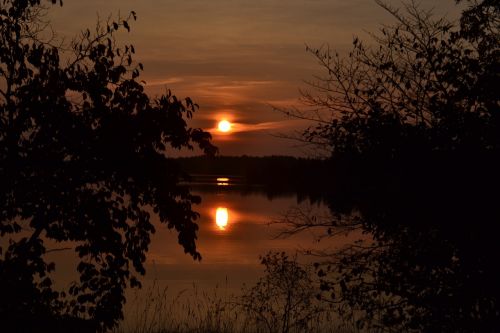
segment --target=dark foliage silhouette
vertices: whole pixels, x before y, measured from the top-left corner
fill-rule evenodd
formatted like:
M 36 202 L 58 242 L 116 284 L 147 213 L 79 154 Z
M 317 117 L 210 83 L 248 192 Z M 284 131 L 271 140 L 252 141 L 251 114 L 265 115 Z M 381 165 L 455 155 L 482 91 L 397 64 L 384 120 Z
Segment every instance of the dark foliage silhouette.
M 284 253 L 271 252 L 261 257 L 261 264 L 265 266 L 265 274 L 252 288 L 244 289 L 240 305 L 254 326 L 270 333 L 277 332 L 285 333 L 292 332 L 307 332 L 310 326 L 316 324 L 324 310 L 316 298 L 316 291 L 311 272 L 308 268 L 299 264 L 296 257 L 291 258 Z
M 312 120 L 313 124 L 300 139 L 323 148 L 332 161 L 330 201 L 332 219 L 326 220 L 284 218 L 290 229 L 288 233 L 314 227 L 326 228 L 327 236 L 358 228 L 370 236 L 336 253 L 321 252 L 317 265 L 323 298 L 337 305 L 344 315 L 354 317 L 360 326 L 369 327 L 369 331 L 462 332 L 496 332 L 500 326 L 500 290 L 497 282 L 500 277 L 495 257 L 500 249 L 492 232 L 500 221 L 496 190 L 499 186 L 500 101 L 498 91 L 500 84 L 500 7 L 497 1 L 468 2 L 458 25 L 433 16 L 413 3 L 407 4 L 405 13 L 379 2 L 397 21 L 373 36 L 373 45 L 369 47 L 356 38 L 351 52 L 345 57 L 325 49 L 309 49 L 326 71 L 325 77 L 311 83 L 318 93 L 304 93 L 304 100 L 314 111 L 285 110 L 295 116 Z
M 407 15 L 401 14 L 399 10 L 380 3 L 397 21 L 396 25 L 383 27 L 378 35 L 372 35 L 375 45 L 367 46 L 355 37 L 353 50 L 345 57 L 325 47 L 318 49 L 308 48 L 327 74 L 310 83 L 317 93 L 303 92 L 304 103 L 313 107 L 313 111 L 284 110 L 291 115 L 312 120 L 314 124 L 303 133 L 302 139 L 323 148 L 329 155 L 365 155 L 374 153 L 389 158 L 406 154 L 410 148 L 414 152 L 468 150 L 477 151 L 497 149 L 499 141 L 496 129 L 498 125 L 498 96 L 496 88 L 499 84 L 498 51 L 498 6 L 494 1 L 488 7 L 485 2 L 465 10 L 459 29 L 445 19 L 435 19 L 431 12 L 427 12 L 413 4 L 406 5 Z
M 56 44 L 44 19 L 44 13 L 51 7 L 44 7 L 40 0 L 1 0 L 0 15 L 0 194 L 0 318 L 2 329 L 10 327 L 9 331 L 50 331 L 103 330 L 113 327 L 122 316 L 125 288 L 140 286 L 137 276 L 145 273 L 143 265 L 151 234 L 156 230 L 151 222 L 152 214 L 169 227 L 177 231 L 179 244 L 195 259 L 201 258 L 196 248 L 197 215 L 190 206 L 201 201 L 186 189 L 177 185 L 181 170 L 167 157 L 169 149 L 200 147 L 205 153 L 212 154 L 217 150 L 210 142 L 210 134 L 199 129 L 189 128 L 186 122 L 198 107 L 190 99 L 180 100 L 170 93 L 155 99 L 148 98 L 138 78 L 143 66 L 132 59 L 135 48 L 131 45 L 119 46 L 114 39 L 115 32 L 121 29 L 130 30 L 129 22 L 137 17 L 133 11 L 128 18 L 98 23 L 95 31 L 85 30 L 68 46 Z M 78 278 L 68 290 L 55 290 L 51 274 L 57 267 L 45 258 L 50 252 L 65 246 L 73 248 L 79 261 L 77 269 Z

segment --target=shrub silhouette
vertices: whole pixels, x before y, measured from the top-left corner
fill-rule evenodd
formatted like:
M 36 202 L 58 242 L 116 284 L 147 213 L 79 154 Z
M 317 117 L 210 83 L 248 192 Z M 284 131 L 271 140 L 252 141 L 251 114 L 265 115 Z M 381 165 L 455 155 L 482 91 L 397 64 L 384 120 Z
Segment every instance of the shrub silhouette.
M 284 253 L 275 253 L 271 252 L 261 257 L 261 262 L 265 267 L 265 275 L 252 287 L 242 292 L 241 305 L 253 327 L 270 332 L 304 332 L 317 321 L 323 311 L 316 299 L 317 290 L 314 285 L 311 273 L 297 262 L 296 258 L 290 258 Z

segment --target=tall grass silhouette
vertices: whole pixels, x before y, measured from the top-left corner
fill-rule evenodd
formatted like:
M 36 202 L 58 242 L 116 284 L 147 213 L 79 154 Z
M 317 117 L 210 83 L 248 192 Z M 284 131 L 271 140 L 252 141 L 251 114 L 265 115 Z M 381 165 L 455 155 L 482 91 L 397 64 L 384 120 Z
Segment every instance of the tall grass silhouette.
M 131 305 L 125 313 L 125 319 L 115 333 L 276 333 L 297 333 L 301 332 L 320 333 L 328 332 L 339 333 L 359 332 L 352 323 L 345 322 L 326 304 L 316 297 L 318 289 L 313 280 L 313 275 L 308 267 L 302 266 L 296 261 L 296 257 L 289 257 L 283 253 L 269 253 L 261 258 L 261 262 L 265 267 L 265 274 L 252 286 L 243 286 L 239 294 L 229 293 L 227 277 L 222 287 L 218 285 L 211 289 L 202 289 L 193 283 L 191 287 L 177 292 L 170 292 L 168 286 L 164 287 L 156 280 L 143 291 L 135 291 L 129 301 Z

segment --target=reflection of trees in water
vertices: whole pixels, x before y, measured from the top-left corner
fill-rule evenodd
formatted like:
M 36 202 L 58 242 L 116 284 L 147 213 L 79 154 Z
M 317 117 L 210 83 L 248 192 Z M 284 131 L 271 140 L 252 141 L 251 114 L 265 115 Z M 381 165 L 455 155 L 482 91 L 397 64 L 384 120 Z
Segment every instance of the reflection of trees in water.
M 329 161 L 315 159 L 299 158 L 287 156 L 274 156 L 258 157 L 242 156 L 238 157 L 228 156 L 207 157 L 197 156 L 198 157 L 180 158 L 176 159 L 182 168 L 191 175 L 188 179 L 191 185 L 202 191 L 214 192 L 214 181 L 220 177 L 229 177 L 228 188 L 216 188 L 221 191 L 235 191 L 243 195 L 264 194 L 270 199 L 287 196 L 297 196 L 299 201 L 310 199 L 314 201 L 322 199 L 325 193 L 324 180 L 329 174 Z
M 205 193 L 211 193 L 232 194 L 247 197 L 245 196 L 263 195 L 269 200 L 294 197 L 296 198 L 297 203 L 307 202 L 316 203 L 324 203 L 326 198 L 325 196 L 325 192 L 320 192 L 313 188 L 309 189 L 297 190 L 275 186 L 265 185 L 240 184 L 236 185 L 229 184 L 228 186 L 215 186 L 212 184 L 206 184 L 202 185 L 196 184 L 190 186 L 193 190 L 202 195 Z
M 331 217 L 321 218 L 295 210 L 281 221 L 287 225 L 288 235 L 313 228 L 322 229 L 326 238 L 357 230 L 365 232 L 367 236 L 339 250 L 326 251 L 311 251 L 317 258 L 317 274 L 321 281 L 322 299 L 333 304 L 344 315 L 359 320 L 359 325 L 370 325 L 371 329 L 416 331 L 472 331 L 489 332 L 498 326 L 498 300 L 500 290 L 497 282 L 500 278 L 496 257 L 500 250 L 494 228 L 499 218 L 499 212 L 494 191 L 500 183 L 498 177 L 491 177 L 496 164 L 490 160 L 490 169 L 482 167 L 489 162 L 475 159 L 473 163 L 448 162 L 435 175 L 423 174 L 409 181 L 403 179 L 385 187 L 372 186 L 376 181 L 366 175 L 358 175 L 364 185 L 352 189 L 348 200 L 342 193 L 331 195 Z M 432 163 L 439 170 L 437 161 L 428 159 L 426 163 Z M 415 167 L 412 171 L 417 172 L 422 169 Z

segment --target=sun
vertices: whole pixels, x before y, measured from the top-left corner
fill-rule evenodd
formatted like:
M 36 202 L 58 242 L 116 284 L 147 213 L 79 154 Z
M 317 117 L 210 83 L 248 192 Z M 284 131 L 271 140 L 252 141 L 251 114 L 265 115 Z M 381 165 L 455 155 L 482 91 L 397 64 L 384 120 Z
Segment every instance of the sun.
M 225 133 L 230 131 L 232 126 L 230 122 L 226 120 L 221 120 L 218 124 L 218 130 Z
M 227 227 L 228 223 L 229 217 L 228 209 L 224 207 L 218 207 L 216 210 L 216 225 L 220 228 L 218 229 L 223 230 Z

